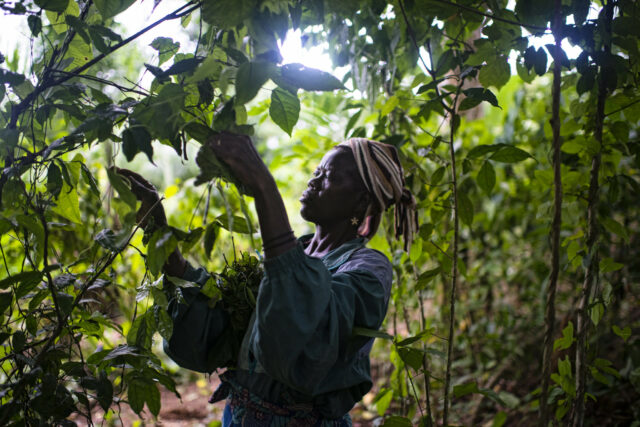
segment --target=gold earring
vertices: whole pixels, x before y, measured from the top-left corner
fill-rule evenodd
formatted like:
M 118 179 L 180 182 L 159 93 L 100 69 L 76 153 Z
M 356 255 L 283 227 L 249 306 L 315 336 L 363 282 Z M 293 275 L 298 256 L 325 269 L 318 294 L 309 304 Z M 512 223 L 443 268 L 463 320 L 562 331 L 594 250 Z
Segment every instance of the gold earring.
M 356 217 L 352 217 L 351 219 L 351 223 L 353 226 L 357 226 L 359 222 L 359 221 Z

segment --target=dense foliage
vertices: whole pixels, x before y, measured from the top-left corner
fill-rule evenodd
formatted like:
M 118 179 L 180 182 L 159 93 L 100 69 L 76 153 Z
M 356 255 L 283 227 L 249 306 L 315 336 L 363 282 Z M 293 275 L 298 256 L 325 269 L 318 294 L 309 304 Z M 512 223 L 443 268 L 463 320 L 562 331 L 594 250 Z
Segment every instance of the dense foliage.
M 161 408 L 159 385 L 175 391 L 175 376 L 167 370 L 156 343 L 172 334 L 161 270 L 168 255 L 178 246 L 191 262 L 230 277 L 225 258 L 234 259 L 240 250 L 259 250 L 260 243 L 250 199 L 221 165 L 199 145 L 214 132 L 229 131 L 253 135 L 286 197 L 291 199 L 305 182 L 304 175 L 329 146 L 347 137 L 364 136 L 399 146 L 409 184 L 419 201 L 420 233 L 408 254 L 393 239 L 391 216 L 369 245 L 390 255 L 396 275 L 386 332 L 357 329 L 356 333 L 381 337 L 373 354 L 378 379 L 369 409 L 384 419 L 384 425 L 482 424 L 598 424 L 627 425 L 640 416 L 639 299 L 640 136 L 640 5 L 632 0 L 527 0 L 507 1 L 437 0 L 253 0 L 176 2 L 176 10 L 136 33 L 113 20 L 136 0 L 0 0 L 2 13 L 20 16 L 31 35 L 31 48 L 0 53 L 0 305 L 0 424 L 71 423 L 72 413 L 91 421 L 95 405 L 116 411 L 124 401 L 138 414 L 146 406 L 156 416 Z M 116 164 L 140 170 L 163 189 L 170 226 L 143 240 L 137 202 L 126 181 L 109 166 Z M 335 66 L 346 70 L 343 79 L 297 64 L 283 64 L 278 45 L 290 29 L 300 29 L 307 44 L 325 43 Z M 180 20 L 193 43 L 186 47 L 166 35 L 152 41 L 155 56 L 141 59 L 133 45 L 139 36 L 170 20 Z M 233 288 L 243 310 L 251 306 L 252 292 Z M 309 231 L 308 225 L 297 223 L 297 231 Z M 212 284 L 210 297 L 221 297 Z M 256 263 L 238 254 L 253 269 Z

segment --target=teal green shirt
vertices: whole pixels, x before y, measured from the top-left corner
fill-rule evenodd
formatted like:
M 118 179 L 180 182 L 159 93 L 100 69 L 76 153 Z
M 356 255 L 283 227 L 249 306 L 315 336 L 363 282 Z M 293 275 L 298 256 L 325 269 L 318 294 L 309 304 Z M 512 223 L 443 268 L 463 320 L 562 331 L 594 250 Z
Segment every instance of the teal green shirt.
M 362 239 L 355 239 L 330 252 L 320 260 L 304 254 L 302 243 L 276 258 L 265 261 L 265 275 L 260 286 L 255 313 L 243 342 L 238 369 L 233 372 L 234 380 L 258 396 L 273 403 L 288 402 L 312 402 L 318 411 L 327 418 L 339 418 L 351 409 L 371 387 L 369 353 L 372 342 L 370 338 L 353 335 L 354 326 L 376 329 L 380 327 L 386 313 L 392 278 L 391 266 L 385 254 L 364 247 Z M 174 325 L 173 337 L 165 345 L 166 353 L 181 366 L 203 372 L 210 372 L 214 369 L 209 362 L 215 359 L 216 352 L 229 351 L 223 331 L 230 326 L 223 311 L 202 303 L 207 299 L 194 288 L 187 288 L 184 296 L 187 304 L 170 304 Z M 200 283 L 206 282 L 207 274 L 201 269 L 189 269 L 185 278 Z

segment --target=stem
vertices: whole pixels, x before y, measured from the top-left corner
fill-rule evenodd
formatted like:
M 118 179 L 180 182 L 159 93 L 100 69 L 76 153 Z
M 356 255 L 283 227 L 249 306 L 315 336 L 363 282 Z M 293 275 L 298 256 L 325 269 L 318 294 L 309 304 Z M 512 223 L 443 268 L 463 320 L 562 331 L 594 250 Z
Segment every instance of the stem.
M 599 262 L 597 242 L 598 238 L 598 227 L 597 216 L 599 197 L 599 184 L 598 179 L 601 160 L 601 152 L 599 151 L 592 160 L 588 198 L 587 215 L 587 227 L 586 240 L 589 259 L 582 288 L 582 293 L 577 314 L 577 322 L 576 372 L 576 398 L 574 402 L 574 408 L 573 427 L 579 427 L 584 424 L 585 405 L 587 337 L 589 326 L 588 306 L 593 286 L 598 280 Z M 595 128 L 595 137 L 602 148 L 603 136 L 603 128 L 605 105 L 607 90 L 601 69 L 598 92 Z M 613 12 L 613 2 L 604 2 L 605 14 L 605 30 L 606 36 L 602 38 L 607 41 L 604 47 L 604 52 L 611 52 L 610 35 Z
M 551 232 L 551 246 L 552 252 L 551 271 L 546 299 L 544 347 L 543 355 L 542 390 L 540 400 L 540 425 L 546 427 L 548 423 L 549 410 L 547 402 L 551 367 L 551 358 L 553 350 L 553 339 L 555 327 L 555 298 L 559 273 L 560 255 L 560 234 L 562 219 L 561 213 L 562 201 L 561 161 L 560 148 L 561 144 L 560 133 L 560 101 L 561 79 L 561 63 L 560 59 L 563 21 L 561 14 L 561 0 L 555 0 L 555 6 L 553 32 L 555 41 L 552 95 L 552 115 L 553 143 L 554 199 L 554 213 Z
M 422 361 L 422 365 L 424 377 L 425 396 L 427 416 L 428 420 L 428 426 L 433 426 L 433 419 L 431 406 L 430 399 L 430 376 L 428 375 L 429 369 L 429 361 L 426 354 L 427 345 L 423 343 L 423 350 L 425 350 Z M 422 292 L 419 292 L 418 297 L 421 315 L 421 327 L 423 331 L 426 329 L 426 320 L 424 307 L 424 303 L 422 297 Z
M 451 117 L 450 148 L 450 157 L 452 172 L 452 188 L 453 210 L 454 233 L 452 245 L 453 247 L 450 299 L 449 327 L 447 349 L 447 357 L 444 390 L 443 426 L 448 426 L 449 404 L 449 392 L 451 381 L 451 373 L 452 357 L 454 337 L 455 313 L 455 305 L 457 286 L 457 276 L 458 268 L 457 263 L 458 259 L 459 227 L 457 178 L 456 163 L 454 145 L 454 138 L 457 130 L 456 121 L 459 117 L 454 110 Z M 461 78 L 453 104 L 453 109 L 457 104 L 458 99 L 462 86 L 463 80 Z

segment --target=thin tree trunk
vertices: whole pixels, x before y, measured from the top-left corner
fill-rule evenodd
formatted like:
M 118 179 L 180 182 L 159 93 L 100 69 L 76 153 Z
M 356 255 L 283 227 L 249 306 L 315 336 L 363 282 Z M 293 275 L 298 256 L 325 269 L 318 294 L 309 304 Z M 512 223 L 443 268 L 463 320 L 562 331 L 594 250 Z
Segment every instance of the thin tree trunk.
M 574 405 L 573 426 L 578 427 L 584 424 L 586 376 L 587 365 L 586 360 L 589 320 L 588 311 L 590 298 L 594 283 L 598 282 L 599 266 L 598 247 L 597 243 L 598 237 L 598 229 L 597 214 L 599 198 L 599 184 L 598 179 L 602 153 L 598 152 L 592 159 L 588 199 L 587 216 L 587 252 L 589 259 L 582 289 L 582 293 L 577 316 L 577 343 L 575 364 L 576 368 L 576 397 Z M 602 147 L 603 131 L 603 125 L 605 114 L 605 104 L 607 93 L 604 76 L 601 68 L 599 82 L 596 116 L 595 138 Z M 605 13 L 605 40 L 610 40 L 609 36 L 613 12 L 613 5 L 610 1 L 604 3 Z M 605 52 L 610 52 L 610 41 L 603 46 Z
M 430 427 L 433 425 L 433 421 L 431 405 L 430 400 L 430 380 L 429 363 L 426 352 L 427 345 L 423 343 L 423 349 L 426 353 L 423 356 L 422 363 L 425 385 L 424 383 L 425 393 L 425 397 L 426 407 L 428 422 L 426 425 Z M 424 307 L 424 303 L 423 299 L 422 292 L 419 292 L 418 297 L 420 307 L 421 317 L 421 329 L 424 331 L 426 328 L 426 319 Z
M 544 346 L 543 355 L 542 388 L 540 400 L 540 425 L 546 427 L 548 423 L 549 408 L 547 404 L 555 326 L 555 298 L 560 266 L 560 234 L 562 219 L 561 213 L 562 205 L 562 189 L 560 148 L 561 144 L 560 137 L 560 111 L 561 71 L 560 53 L 562 37 L 561 33 L 563 22 L 561 14 L 561 0 L 555 0 L 555 7 L 553 29 L 555 41 L 555 48 L 552 93 L 552 117 L 551 121 L 553 132 L 553 139 L 552 143 L 553 151 L 554 193 L 554 213 L 551 231 L 551 246 L 552 252 L 551 271 L 546 298 Z

